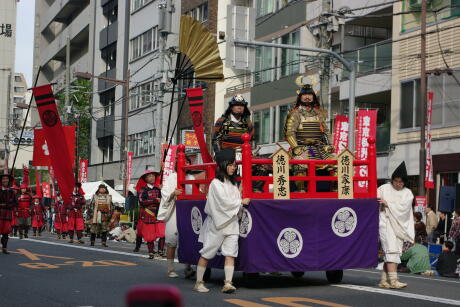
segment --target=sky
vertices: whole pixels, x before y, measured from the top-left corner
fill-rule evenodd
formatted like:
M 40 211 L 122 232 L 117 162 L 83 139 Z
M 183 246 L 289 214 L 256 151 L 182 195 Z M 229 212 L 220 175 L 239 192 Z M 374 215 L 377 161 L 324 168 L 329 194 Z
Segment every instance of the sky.
M 34 27 L 34 20 L 35 0 L 20 0 L 17 6 L 16 35 L 16 44 L 15 67 L 15 71 L 18 73 L 24 73 L 28 87 L 32 87 L 33 57 Z

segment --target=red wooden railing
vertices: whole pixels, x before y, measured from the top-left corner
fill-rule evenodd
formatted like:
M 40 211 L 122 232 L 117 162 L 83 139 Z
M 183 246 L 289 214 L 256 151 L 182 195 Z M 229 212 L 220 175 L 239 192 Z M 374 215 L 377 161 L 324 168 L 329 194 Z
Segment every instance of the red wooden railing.
M 185 152 L 185 147 L 182 143 L 178 148 L 177 170 L 178 174 L 178 187 L 184 191 L 177 199 L 197 200 L 206 198 L 206 193 L 200 191 L 206 191 L 208 186 L 215 177 L 215 173 L 216 163 L 208 163 L 196 165 L 186 165 Z M 242 165 L 242 176 L 237 179 L 241 181 L 242 189 L 242 195 L 244 198 L 259 199 L 273 199 L 274 192 L 268 192 L 268 185 L 273 183 L 273 176 L 253 176 L 252 171 L 252 166 L 258 164 L 267 164 L 272 165 L 272 159 L 263 159 L 253 158 L 249 135 L 245 133 L 242 137 L 243 141 L 242 150 L 242 160 L 236 163 Z M 297 164 L 308 165 L 306 176 L 290 176 L 289 181 L 303 181 L 307 182 L 307 192 L 290 192 L 290 199 L 325 198 L 338 198 L 338 192 L 316 192 L 316 182 L 321 181 L 338 181 L 337 176 L 316 176 L 315 171 L 317 166 L 326 165 L 337 165 L 337 160 L 290 160 L 289 164 Z M 375 139 L 370 137 L 368 157 L 366 160 L 355 160 L 353 166 L 368 165 L 368 176 L 364 177 L 355 175 L 352 181 L 368 181 L 367 192 L 363 193 L 354 193 L 354 198 L 375 198 L 377 195 L 377 183 L 376 152 Z M 185 175 L 187 170 L 200 170 L 204 171 L 204 179 L 187 180 Z M 252 185 L 253 181 L 265 181 L 264 190 L 262 193 L 256 193 L 252 191 Z M 185 190 L 186 185 L 192 185 L 192 194 L 186 194 Z

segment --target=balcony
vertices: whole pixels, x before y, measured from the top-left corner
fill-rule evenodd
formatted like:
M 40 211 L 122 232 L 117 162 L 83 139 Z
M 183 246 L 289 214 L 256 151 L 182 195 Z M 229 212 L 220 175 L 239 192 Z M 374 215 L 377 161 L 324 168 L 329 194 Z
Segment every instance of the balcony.
M 232 94 L 232 93 L 240 91 L 246 89 L 250 88 L 251 84 L 251 82 L 246 82 L 244 83 L 230 87 L 229 86 L 226 90 L 226 95 Z
M 100 31 L 99 38 L 99 49 L 101 50 L 105 48 L 107 46 L 117 41 L 118 29 L 118 21 L 115 21 L 115 22 L 111 24 L 105 28 Z
M 353 51 L 345 53 L 343 55 L 348 61 L 352 61 L 357 62 L 357 74 L 369 74 L 385 69 L 391 68 L 392 64 L 392 47 L 391 40 L 386 40 L 374 44 L 365 46 Z M 349 78 L 349 72 L 344 70 L 342 78 Z
M 53 22 L 67 23 L 71 22 L 72 18 L 77 15 L 77 12 L 82 10 L 89 5 L 90 1 L 88 0 L 62 0 L 60 1 L 54 1 L 51 6 L 47 9 L 46 13 L 41 17 L 40 26 L 40 31 L 42 32 L 46 30 L 49 25 Z
M 114 83 L 109 82 L 102 80 L 99 79 L 98 82 L 98 90 L 99 92 L 104 91 L 114 86 Z M 116 79 L 116 68 L 113 68 L 99 75 L 99 77 L 103 77 L 107 78 Z
M 101 138 L 111 136 L 115 135 L 114 134 L 114 117 L 115 116 L 111 115 L 98 119 L 96 122 L 96 138 Z
M 67 37 L 70 37 L 71 41 L 71 47 L 77 49 L 83 49 L 88 48 L 89 30 L 89 22 L 91 14 L 89 5 L 60 33 L 59 33 L 49 45 L 45 47 L 45 52 L 41 52 L 40 62 L 42 66 L 46 65 L 49 61 L 54 60 L 61 61 L 65 61 L 65 49 L 66 45 Z

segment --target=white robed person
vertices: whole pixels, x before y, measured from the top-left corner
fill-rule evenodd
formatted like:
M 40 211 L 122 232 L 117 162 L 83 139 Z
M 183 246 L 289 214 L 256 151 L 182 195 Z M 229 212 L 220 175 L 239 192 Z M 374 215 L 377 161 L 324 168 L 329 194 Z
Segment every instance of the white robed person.
M 218 167 L 216 177 L 210 184 L 205 209 L 207 216 L 200 231 L 199 242 L 203 242 L 203 247 L 200 251 L 200 258 L 197 267 L 197 277 L 194 290 L 200 292 L 209 292 L 209 289 L 205 287 L 203 277 L 209 260 L 213 259 L 219 249 L 225 258 L 224 270 L 225 276 L 224 285 L 221 292 L 228 293 L 233 293 L 236 289 L 232 283 L 235 263 L 235 259 L 238 255 L 239 222 L 238 216 L 241 212 L 244 205 L 248 205 L 250 201 L 249 197 L 242 200 L 240 191 L 236 183 L 235 172 L 237 167 L 235 161 L 235 150 L 232 148 L 226 148 L 216 153 L 215 159 Z
M 408 285 L 399 281 L 397 274 L 397 267 L 401 260 L 402 251 L 404 242 L 414 242 L 415 232 L 412 205 L 414 197 L 410 189 L 406 188 L 408 179 L 405 164 L 403 161 L 392 174 L 391 182 L 383 185 L 379 187 L 377 192 L 379 200 L 381 206 L 379 220 L 379 236 L 382 249 L 384 253 L 384 265 L 381 280 L 378 287 L 396 289 L 403 288 Z
M 178 244 L 178 234 L 176 212 L 176 200 L 177 196 L 182 194 L 182 190 L 177 188 L 177 160 L 176 162 L 176 168 L 165 180 L 162 186 L 161 193 L 161 199 L 160 206 L 157 218 L 166 223 L 165 228 L 165 241 L 167 249 L 167 275 L 171 278 L 176 278 L 179 276 L 175 271 L 174 264 L 175 254 Z M 195 273 L 190 264 L 186 264 L 184 272 L 185 278 L 191 278 Z M 192 174 L 187 174 L 185 179 L 190 180 L 196 179 Z M 191 194 L 191 185 L 186 185 L 186 194 Z M 187 165 L 191 164 L 190 158 L 186 157 Z

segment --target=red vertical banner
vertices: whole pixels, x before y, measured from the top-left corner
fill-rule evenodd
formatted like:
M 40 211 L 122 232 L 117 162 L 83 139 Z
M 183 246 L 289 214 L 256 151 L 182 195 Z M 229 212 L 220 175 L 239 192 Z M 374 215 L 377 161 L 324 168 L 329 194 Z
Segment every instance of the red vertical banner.
M 163 169 L 163 184 L 172 172 L 174 172 L 175 168 L 175 163 L 176 159 L 177 149 L 178 146 L 172 144 L 169 148 L 164 164 Z M 163 143 L 162 148 L 162 153 L 164 153 L 168 145 Z M 162 162 L 163 160 L 163 156 L 161 160 Z
M 432 135 L 431 131 L 432 125 L 432 115 L 434 92 L 428 92 L 427 118 L 425 134 L 426 143 L 425 147 L 426 151 L 425 177 L 425 188 L 430 189 L 434 189 L 433 168 L 432 154 L 431 147 Z
M 80 183 L 84 183 L 87 182 L 88 178 L 88 160 L 86 159 L 80 159 L 79 162 L 79 181 Z
M 51 198 L 51 187 L 49 182 L 43 182 L 42 185 L 43 193 L 43 197 L 47 198 Z
M 208 163 L 214 162 L 207 148 L 205 139 L 204 135 L 203 120 L 203 102 L 204 104 L 203 95 L 203 88 L 187 88 L 186 91 L 189 102 L 190 112 L 192 120 L 193 125 L 200 150 L 203 162 Z
M 54 169 L 57 181 L 59 185 L 62 196 L 65 201 L 69 201 L 74 185 L 74 178 L 71 155 L 68 153 L 74 148 L 68 148 L 64 131 L 57 109 L 53 92 L 50 84 L 32 88 L 41 122 L 50 157 L 51 163 Z
M 133 152 L 128 152 L 127 155 L 127 183 L 129 187 L 130 181 L 131 183 L 132 171 L 132 162 Z
M 346 116 L 340 115 L 336 115 L 334 129 L 334 144 L 335 152 L 337 155 L 346 148 L 348 147 L 348 142 L 349 128 L 348 117 Z
M 359 110 L 357 116 L 356 120 L 357 126 L 356 145 L 356 149 L 355 160 L 364 160 L 368 159 L 369 144 L 368 141 L 369 138 L 376 138 L 377 110 Z M 359 181 L 354 183 L 354 193 L 366 193 L 368 184 L 367 181 Z M 362 165 L 355 168 L 355 172 L 358 176 L 367 177 L 368 175 L 368 168 L 366 165 Z
M 42 129 L 34 129 L 34 140 L 33 157 L 32 166 L 51 166 L 50 155 L 47 143 L 45 139 L 44 130 Z M 70 159 L 72 162 L 72 167 L 74 167 L 75 149 L 75 126 L 63 126 L 67 147 L 69 150 Z

